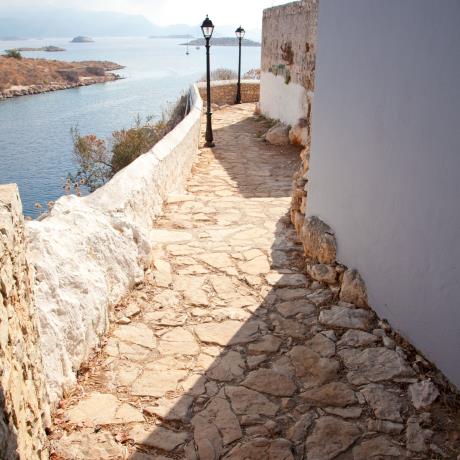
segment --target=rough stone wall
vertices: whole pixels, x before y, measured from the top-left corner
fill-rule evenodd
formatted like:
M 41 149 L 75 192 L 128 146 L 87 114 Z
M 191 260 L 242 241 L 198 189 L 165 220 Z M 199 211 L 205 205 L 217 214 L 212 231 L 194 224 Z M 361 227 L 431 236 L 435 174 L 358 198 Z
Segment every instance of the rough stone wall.
M 308 118 L 311 111 L 311 101 L 314 88 L 314 79 L 318 1 L 314 0 L 304 0 L 274 7 L 264 10 L 263 17 L 262 42 L 261 77 L 261 91 L 260 100 L 262 113 L 270 118 L 279 119 L 288 124 L 294 125 L 299 118 Z
M 222 105 L 227 104 L 232 105 L 235 103 L 237 87 L 237 80 L 225 80 L 223 81 L 215 81 L 211 82 L 211 101 L 213 104 Z M 257 80 L 241 80 L 241 100 L 243 103 L 258 102 L 260 97 L 260 82 Z M 198 85 L 200 95 L 205 103 L 207 101 L 206 88 L 206 82 L 200 82 Z
M 117 174 L 105 185 L 87 197 L 65 196 L 57 200 L 50 214 L 42 220 L 28 222 L 27 226 L 30 236 L 29 253 L 36 272 L 36 280 L 34 288 L 35 302 L 39 319 L 41 345 L 48 392 L 53 405 L 60 397 L 64 389 L 71 387 L 76 382 L 76 373 L 82 363 L 99 343 L 100 337 L 107 331 L 110 307 L 117 302 L 130 287 L 143 278 L 143 271 L 151 261 L 151 250 L 155 243 L 153 235 L 154 221 L 161 211 L 163 203 L 170 193 L 182 193 L 198 149 L 202 103 L 195 86 L 191 92 L 193 99 L 192 110 L 178 126 L 153 147 L 151 151 L 141 156 Z
M 19 458 L 28 460 L 48 458 L 46 444 L 45 425 L 49 420 L 49 409 L 46 396 L 41 357 L 39 349 L 35 312 L 33 308 L 32 287 L 32 276 L 26 256 L 26 247 L 24 221 L 22 213 L 22 208 L 16 184 L 0 186 L 0 459 L 10 460 Z

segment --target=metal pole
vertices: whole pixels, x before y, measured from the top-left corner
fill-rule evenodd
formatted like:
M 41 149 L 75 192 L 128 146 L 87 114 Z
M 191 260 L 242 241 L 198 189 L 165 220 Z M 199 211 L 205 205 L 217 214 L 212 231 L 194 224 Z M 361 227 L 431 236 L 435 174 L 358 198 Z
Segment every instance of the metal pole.
M 212 115 L 211 108 L 211 96 L 210 73 L 210 38 L 206 38 L 206 47 L 207 69 L 207 114 L 206 112 L 207 119 L 205 139 L 206 139 L 205 147 L 214 147 L 212 127 L 211 120 Z
M 241 51 L 242 39 L 243 38 L 239 37 L 239 59 L 238 72 L 238 76 L 237 91 L 235 104 L 240 104 L 241 102 Z

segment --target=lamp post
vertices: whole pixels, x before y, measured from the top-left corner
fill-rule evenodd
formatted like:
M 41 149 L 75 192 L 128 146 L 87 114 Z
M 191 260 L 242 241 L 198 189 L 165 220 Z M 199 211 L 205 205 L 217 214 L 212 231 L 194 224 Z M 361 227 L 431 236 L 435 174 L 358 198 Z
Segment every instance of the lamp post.
M 235 103 L 240 105 L 241 101 L 241 52 L 242 40 L 245 34 L 245 30 L 240 26 L 235 30 L 235 33 L 239 41 L 239 57 L 238 72 L 238 76 L 237 91 Z
M 214 25 L 207 15 L 201 26 L 202 32 L 204 37 L 206 41 L 206 50 L 207 72 L 207 111 L 206 116 L 207 118 L 205 140 L 206 139 L 205 147 L 214 147 L 212 127 L 211 120 L 212 115 L 211 108 L 211 98 L 210 75 L 210 39 L 213 33 Z

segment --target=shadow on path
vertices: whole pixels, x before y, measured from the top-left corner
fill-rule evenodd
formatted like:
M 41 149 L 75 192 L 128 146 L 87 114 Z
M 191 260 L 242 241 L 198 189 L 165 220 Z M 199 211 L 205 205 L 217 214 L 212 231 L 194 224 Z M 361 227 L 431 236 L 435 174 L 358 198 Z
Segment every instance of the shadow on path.
M 407 403 L 407 385 L 418 377 L 400 352 L 383 345 L 381 333 L 371 333 L 379 327 L 374 312 L 338 302 L 337 273 L 330 275 L 329 284 L 314 282 L 305 273 L 305 257 L 289 219 L 291 180 L 299 162 L 299 148 L 271 146 L 261 141 L 259 136 L 267 127 L 266 122 L 252 114 L 252 103 L 217 111 L 214 117 L 216 148 L 202 149 L 184 195 L 172 197 L 154 231 L 157 243 L 154 269 L 146 274 L 146 280 L 115 310 L 115 321 L 103 350 L 88 366 L 88 372 L 81 377 L 75 394 L 62 403 L 65 421 L 59 425 L 53 443 L 57 458 L 128 458 L 132 460 L 199 459 L 253 460 L 406 458 L 404 429 L 409 426 L 423 438 L 427 422 Z M 415 458 L 429 458 L 421 450 Z

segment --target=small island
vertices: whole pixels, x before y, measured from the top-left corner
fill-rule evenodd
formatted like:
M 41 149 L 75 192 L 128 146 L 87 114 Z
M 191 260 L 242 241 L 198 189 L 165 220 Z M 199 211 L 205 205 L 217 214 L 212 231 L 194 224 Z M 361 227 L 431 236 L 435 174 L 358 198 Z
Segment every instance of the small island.
M 17 51 L 21 52 L 34 51 L 55 52 L 60 52 L 67 51 L 63 48 L 57 47 L 58 46 L 48 45 L 50 46 L 38 47 L 25 47 L 15 48 L 10 50 L 6 50 L 7 52 L 10 51 Z
M 74 37 L 71 41 L 71 43 L 93 43 L 94 41 L 91 37 L 85 36 L 76 36 L 78 37 Z
M 69 62 L 53 60 L 25 58 L 20 56 L 17 57 L 0 56 L 0 100 L 19 96 L 36 94 L 113 81 L 123 78 L 112 72 L 125 67 L 109 61 L 91 61 Z
M 213 46 L 239 46 L 239 39 L 235 37 L 212 37 L 210 40 L 210 44 Z M 200 46 L 204 46 L 206 42 L 204 38 L 199 38 L 185 43 L 181 43 L 181 45 Z M 242 46 L 253 47 L 260 47 L 261 45 L 260 43 L 249 39 L 242 39 Z

